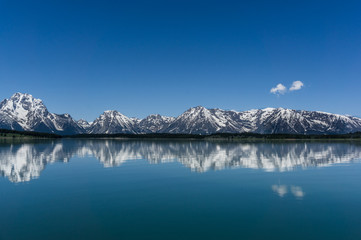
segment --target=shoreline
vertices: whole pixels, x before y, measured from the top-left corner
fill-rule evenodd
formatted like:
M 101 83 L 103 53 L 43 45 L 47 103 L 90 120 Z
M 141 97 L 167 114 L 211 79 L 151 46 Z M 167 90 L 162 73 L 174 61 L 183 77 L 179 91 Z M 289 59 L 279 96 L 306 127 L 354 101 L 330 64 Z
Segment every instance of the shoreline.
M 88 134 L 66 135 L 60 135 L 49 133 L 45 133 L 25 131 L 19 131 L 3 129 L 0 129 L 0 140 L 22 140 L 45 139 L 91 139 L 124 140 L 136 139 L 141 140 L 193 140 L 216 141 L 243 142 L 256 141 L 254 142 L 283 141 L 356 141 L 361 141 L 361 132 L 345 134 L 312 135 L 290 134 L 269 134 L 247 133 L 218 133 L 206 135 L 186 134 L 151 133 L 147 134 Z

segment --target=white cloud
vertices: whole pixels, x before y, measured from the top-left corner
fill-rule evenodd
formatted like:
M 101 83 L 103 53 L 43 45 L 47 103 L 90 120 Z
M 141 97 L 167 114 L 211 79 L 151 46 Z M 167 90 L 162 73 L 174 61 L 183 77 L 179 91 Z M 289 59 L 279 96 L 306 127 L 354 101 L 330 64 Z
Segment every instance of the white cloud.
M 284 85 L 280 83 L 280 85 L 279 83 L 276 87 L 272 88 L 271 88 L 270 92 L 274 94 L 284 94 L 287 90 L 287 89 Z
M 304 86 L 303 82 L 299 81 L 295 81 L 291 84 L 293 85 L 289 88 L 290 91 L 294 91 L 299 90 Z

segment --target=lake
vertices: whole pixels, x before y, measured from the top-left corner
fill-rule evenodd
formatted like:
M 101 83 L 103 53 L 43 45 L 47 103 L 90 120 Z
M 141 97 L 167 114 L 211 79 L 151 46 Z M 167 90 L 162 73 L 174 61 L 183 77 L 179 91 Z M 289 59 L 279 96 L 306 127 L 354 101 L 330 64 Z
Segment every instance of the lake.
M 361 142 L 263 142 L 249 143 L 178 140 L 81 140 L 63 139 L 31 142 L 0 142 L 0 239 L 197 239 L 361 239 Z

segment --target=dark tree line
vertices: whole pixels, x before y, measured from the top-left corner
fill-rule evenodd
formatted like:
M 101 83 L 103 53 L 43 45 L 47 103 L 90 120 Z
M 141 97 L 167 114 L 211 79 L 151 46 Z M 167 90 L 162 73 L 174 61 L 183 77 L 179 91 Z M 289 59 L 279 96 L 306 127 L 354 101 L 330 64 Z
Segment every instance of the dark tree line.
M 207 135 L 189 134 L 177 134 L 161 133 L 139 134 L 125 134 L 121 133 L 117 134 L 87 134 L 69 135 L 63 136 L 55 134 L 26 131 L 19 131 L 4 129 L 0 129 L 0 136 L 5 137 L 9 134 L 20 136 L 29 136 L 41 138 L 123 138 L 146 139 L 154 139 L 158 138 L 167 139 L 226 139 L 230 140 L 243 139 L 263 139 L 267 140 L 278 139 L 321 139 L 361 139 L 361 132 L 345 134 L 319 135 L 314 134 L 312 135 L 290 134 L 268 134 L 246 133 L 219 133 Z

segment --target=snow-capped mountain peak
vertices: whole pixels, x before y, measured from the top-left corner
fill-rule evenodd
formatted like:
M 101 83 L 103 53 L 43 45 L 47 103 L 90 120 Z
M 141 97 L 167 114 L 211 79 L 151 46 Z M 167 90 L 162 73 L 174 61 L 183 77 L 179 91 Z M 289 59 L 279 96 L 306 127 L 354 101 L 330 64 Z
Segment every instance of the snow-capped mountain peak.
M 46 132 L 62 134 L 67 134 L 80 133 L 82 130 L 72 118 L 69 114 L 58 115 L 58 114 L 49 113 L 46 107 L 40 99 L 35 98 L 31 95 L 18 92 L 8 99 L 3 100 L 0 104 L 0 127 L 9 129 L 33 131 Z
M 19 119 L 26 119 L 28 113 L 31 112 L 42 114 L 47 110 L 45 106 L 42 101 L 42 100 L 34 98 L 33 96 L 29 94 L 15 93 L 13 96 L 8 99 L 3 100 L 0 104 L 0 110 L 7 113 L 11 114 Z
M 84 119 L 79 119 L 77 122 L 77 124 L 83 128 L 84 130 L 88 130 L 92 123 L 90 123 Z
M 219 114 L 219 110 L 213 109 L 208 109 L 202 106 L 198 106 L 189 109 L 179 116 L 166 128 L 162 130 L 162 132 L 169 133 L 175 133 L 198 134 L 208 134 L 212 133 L 217 132 L 221 129 L 227 126 L 226 119 Z
M 42 100 L 34 98 L 33 96 L 29 94 L 16 93 L 8 99 L 3 100 L 0 104 L 0 111 L 15 121 L 25 130 L 31 130 L 32 121 L 38 118 L 49 114 L 47 109 L 43 103 Z
M 89 133 L 95 134 L 96 133 L 107 133 L 105 134 L 112 133 L 136 133 L 134 120 L 131 119 L 115 110 L 107 110 L 102 114 L 91 124 Z
M 168 126 L 175 118 L 174 117 L 170 117 L 162 116 L 158 114 L 152 114 L 139 121 L 137 131 L 140 133 L 156 133 Z

